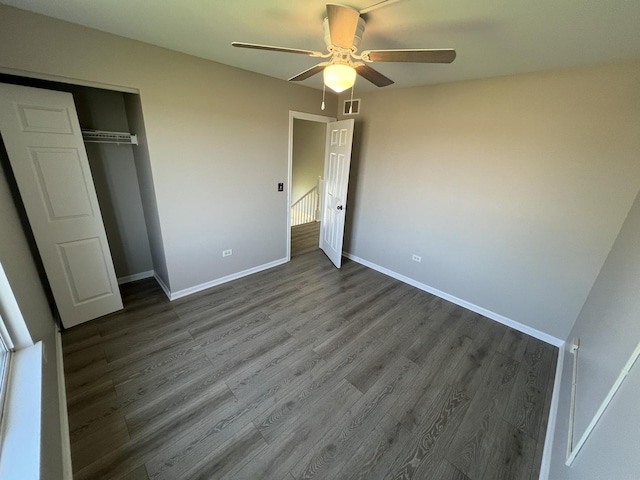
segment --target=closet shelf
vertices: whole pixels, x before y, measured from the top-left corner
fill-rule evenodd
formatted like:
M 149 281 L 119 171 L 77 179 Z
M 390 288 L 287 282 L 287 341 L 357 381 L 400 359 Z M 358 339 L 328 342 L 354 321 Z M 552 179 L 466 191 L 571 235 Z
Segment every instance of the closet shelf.
M 94 143 L 129 144 L 138 145 L 137 135 L 125 132 L 116 132 L 96 130 L 82 130 L 82 134 L 84 142 Z

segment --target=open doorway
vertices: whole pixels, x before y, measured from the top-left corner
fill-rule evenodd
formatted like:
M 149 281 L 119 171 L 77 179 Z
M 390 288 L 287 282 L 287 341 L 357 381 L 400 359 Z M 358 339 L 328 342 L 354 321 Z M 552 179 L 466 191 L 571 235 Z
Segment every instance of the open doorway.
M 319 248 L 320 222 L 320 216 L 321 206 L 319 201 L 322 187 L 322 177 L 324 170 L 326 130 L 326 124 L 336 120 L 334 118 L 300 112 L 290 111 L 289 120 L 289 136 L 287 228 L 287 259 Z

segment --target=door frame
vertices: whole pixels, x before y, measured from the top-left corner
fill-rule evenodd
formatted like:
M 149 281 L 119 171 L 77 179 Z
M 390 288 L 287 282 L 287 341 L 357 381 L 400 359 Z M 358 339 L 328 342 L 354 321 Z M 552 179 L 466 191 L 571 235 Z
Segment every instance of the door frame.
M 116 91 L 126 93 L 141 95 L 140 90 L 139 89 L 122 85 L 117 85 L 94 81 L 90 81 L 81 79 L 31 71 L 0 66 L 0 73 L 10 75 L 34 79 L 67 84 L 71 85 L 88 87 L 106 90 Z
M 292 185 L 293 150 L 294 121 L 296 119 L 328 124 L 337 120 L 336 117 L 326 116 L 291 110 L 289 112 L 289 133 L 288 156 L 287 189 L 287 211 L 286 216 L 287 220 L 286 225 L 287 230 L 286 235 L 286 261 L 291 261 L 291 207 Z M 324 153 L 326 158 L 326 150 Z

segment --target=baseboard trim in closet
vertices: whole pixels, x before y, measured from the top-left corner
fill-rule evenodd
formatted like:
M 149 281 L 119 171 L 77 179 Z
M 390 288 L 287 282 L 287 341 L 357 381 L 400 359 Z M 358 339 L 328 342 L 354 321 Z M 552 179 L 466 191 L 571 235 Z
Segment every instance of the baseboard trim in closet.
M 557 347 L 564 346 L 564 341 L 551 335 L 486 309 L 422 283 L 369 261 L 363 259 L 349 253 L 343 251 L 343 255 L 357 263 L 361 264 L 395 279 L 403 282 L 467 309 L 482 315 L 514 329 L 527 334 L 542 341 Z
M 148 278 L 154 277 L 154 270 L 150 270 L 148 271 L 142 272 L 126 276 L 120 277 L 117 279 L 119 285 L 128 283 Z

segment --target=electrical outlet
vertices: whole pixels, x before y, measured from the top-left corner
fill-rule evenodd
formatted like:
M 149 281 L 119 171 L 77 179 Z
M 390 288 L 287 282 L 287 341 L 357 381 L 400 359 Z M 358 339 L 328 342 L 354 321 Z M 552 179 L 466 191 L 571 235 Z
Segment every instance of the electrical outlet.
M 412 256 L 412 260 L 419 263 L 421 262 L 421 256 L 420 256 L 413 254 Z
M 230 250 L 225 250 L 222 252 L 222 256 L 224 257 L 231 256 L 233 252 L 232 253 L 232 249 L 228 249 Z

